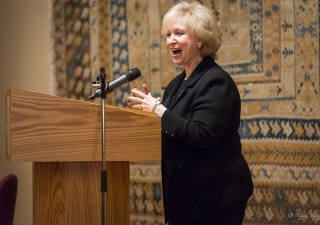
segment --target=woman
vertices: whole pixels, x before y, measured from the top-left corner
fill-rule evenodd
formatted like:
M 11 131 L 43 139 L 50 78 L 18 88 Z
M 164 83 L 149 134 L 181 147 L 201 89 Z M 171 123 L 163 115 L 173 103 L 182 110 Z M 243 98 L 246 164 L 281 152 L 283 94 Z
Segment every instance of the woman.
M 206 224 L 233 225 L 242 223 L 247 202 L 253 191 L 253 186 L 250 172 L 247 164 L 241 153 L 241 145 L 238 131 L 240 120 L 240 113 L 241 103 L 238 90 L 232 78 L 220 67 L 215 62 L 217 52 L 221 44 L 221 34 L 214 16 L 211 10 L 196 2 L 192 3 L 180 2 L 173 7 L 164 15 L 161 34 L 165 39 L 167 48 L 170 53 L 174 63 L 184 67 L 184 71 L 173 79 L 168 85 L 164 93 L 163 100 L 152 97 L 147 86 L 143 85 L 144 93 L 137 89 L 133 89 L 129 99 L 128 105 L 132 108 L 155 113 L 161 118 L 162 134 L 162 181 L 164 198 L 165 222 L 171 225 L 202 225 Z

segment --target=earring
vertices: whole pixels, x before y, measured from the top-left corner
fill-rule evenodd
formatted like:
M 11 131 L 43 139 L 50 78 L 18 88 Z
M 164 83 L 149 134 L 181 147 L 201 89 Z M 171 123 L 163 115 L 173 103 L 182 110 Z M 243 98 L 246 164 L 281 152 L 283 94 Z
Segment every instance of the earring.
M 202 43 L 200 41 L 197 47 L 200 48 L 202 47 Z

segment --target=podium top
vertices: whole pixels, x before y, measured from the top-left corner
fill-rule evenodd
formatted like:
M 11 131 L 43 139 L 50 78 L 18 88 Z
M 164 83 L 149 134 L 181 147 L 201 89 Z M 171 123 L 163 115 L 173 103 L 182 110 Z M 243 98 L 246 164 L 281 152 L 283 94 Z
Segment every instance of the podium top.
M 94 103 L 64 98 L 11 87 L 6 94 L 6 112 L 7 160 L 14 162 L 68 162 L 91 161 L 101 161 L 102 147 L 101 140 L 102 135 L 101 126 L 102 122 L 101 109 L 101 105 Z M 106 161 L 159 161 L 161 156 L 161 130 L 160 119 L 155 114 L 131 109 L 106 105 L 105 110 L 105 157 Z

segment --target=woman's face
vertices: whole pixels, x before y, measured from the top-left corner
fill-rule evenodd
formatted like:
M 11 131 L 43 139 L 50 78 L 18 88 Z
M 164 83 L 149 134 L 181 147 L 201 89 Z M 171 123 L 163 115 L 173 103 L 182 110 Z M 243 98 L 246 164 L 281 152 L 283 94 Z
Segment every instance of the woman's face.
M 174 64 L 181 65 L 185 67 L 193 67 L 197 65 L 201 61 L 203 57 L 201 57 L 199 48 L 197 47 L 200 41 L 198 37 L 197 37 L 188 30 L 186 17 L 180 16 L 176 18 L 173 18 L 168 22 L 166 34 L 166 45 L 172 57 Z

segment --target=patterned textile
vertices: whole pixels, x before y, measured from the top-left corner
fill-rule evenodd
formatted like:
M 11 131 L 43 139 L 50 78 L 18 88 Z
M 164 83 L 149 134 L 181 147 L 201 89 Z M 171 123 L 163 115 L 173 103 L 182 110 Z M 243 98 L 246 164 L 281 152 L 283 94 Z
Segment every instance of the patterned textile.
M 246 225 L 268 224 L 272 225 L 293 224 L 320 224 L 320 155 L 319 46 L 320 0 L 202 0 L 201 2 L 214 10 L 223 34 L 223 44 L 218 53 L 219 58 L 218 63 L 231 74 L 239 89 L 242 99 L 242 118 L 239 132 L 242 139 L 243 153 L 250 166 L 255 187 L 254 193 L 248 203 L 244 221 Z M 136 80 L 117 89 L 107 97 L 107 103 L 125 107 L 130 89 L 146 83 L 151 89 L 154 96 L 161 96 L 167 83 L 182 70 L 173 64 L 171 59 L 160 36 L 161 17 L 177 1 L 171 0 L 52 0 L 52 32 L 54 61 L 53 61 L 56 95 L 84 100 L 93 92 L 91 82 L 99 73 L 99 67 L 106 67 L 108 81 L 113 80 L 132 67 L 138 67 L 143 74 Z M 132 225 L 150 225 L 163 224 L 163 211 L 160 166 L 159 162 L 132 163 L 130 167 L 130 205 Z

